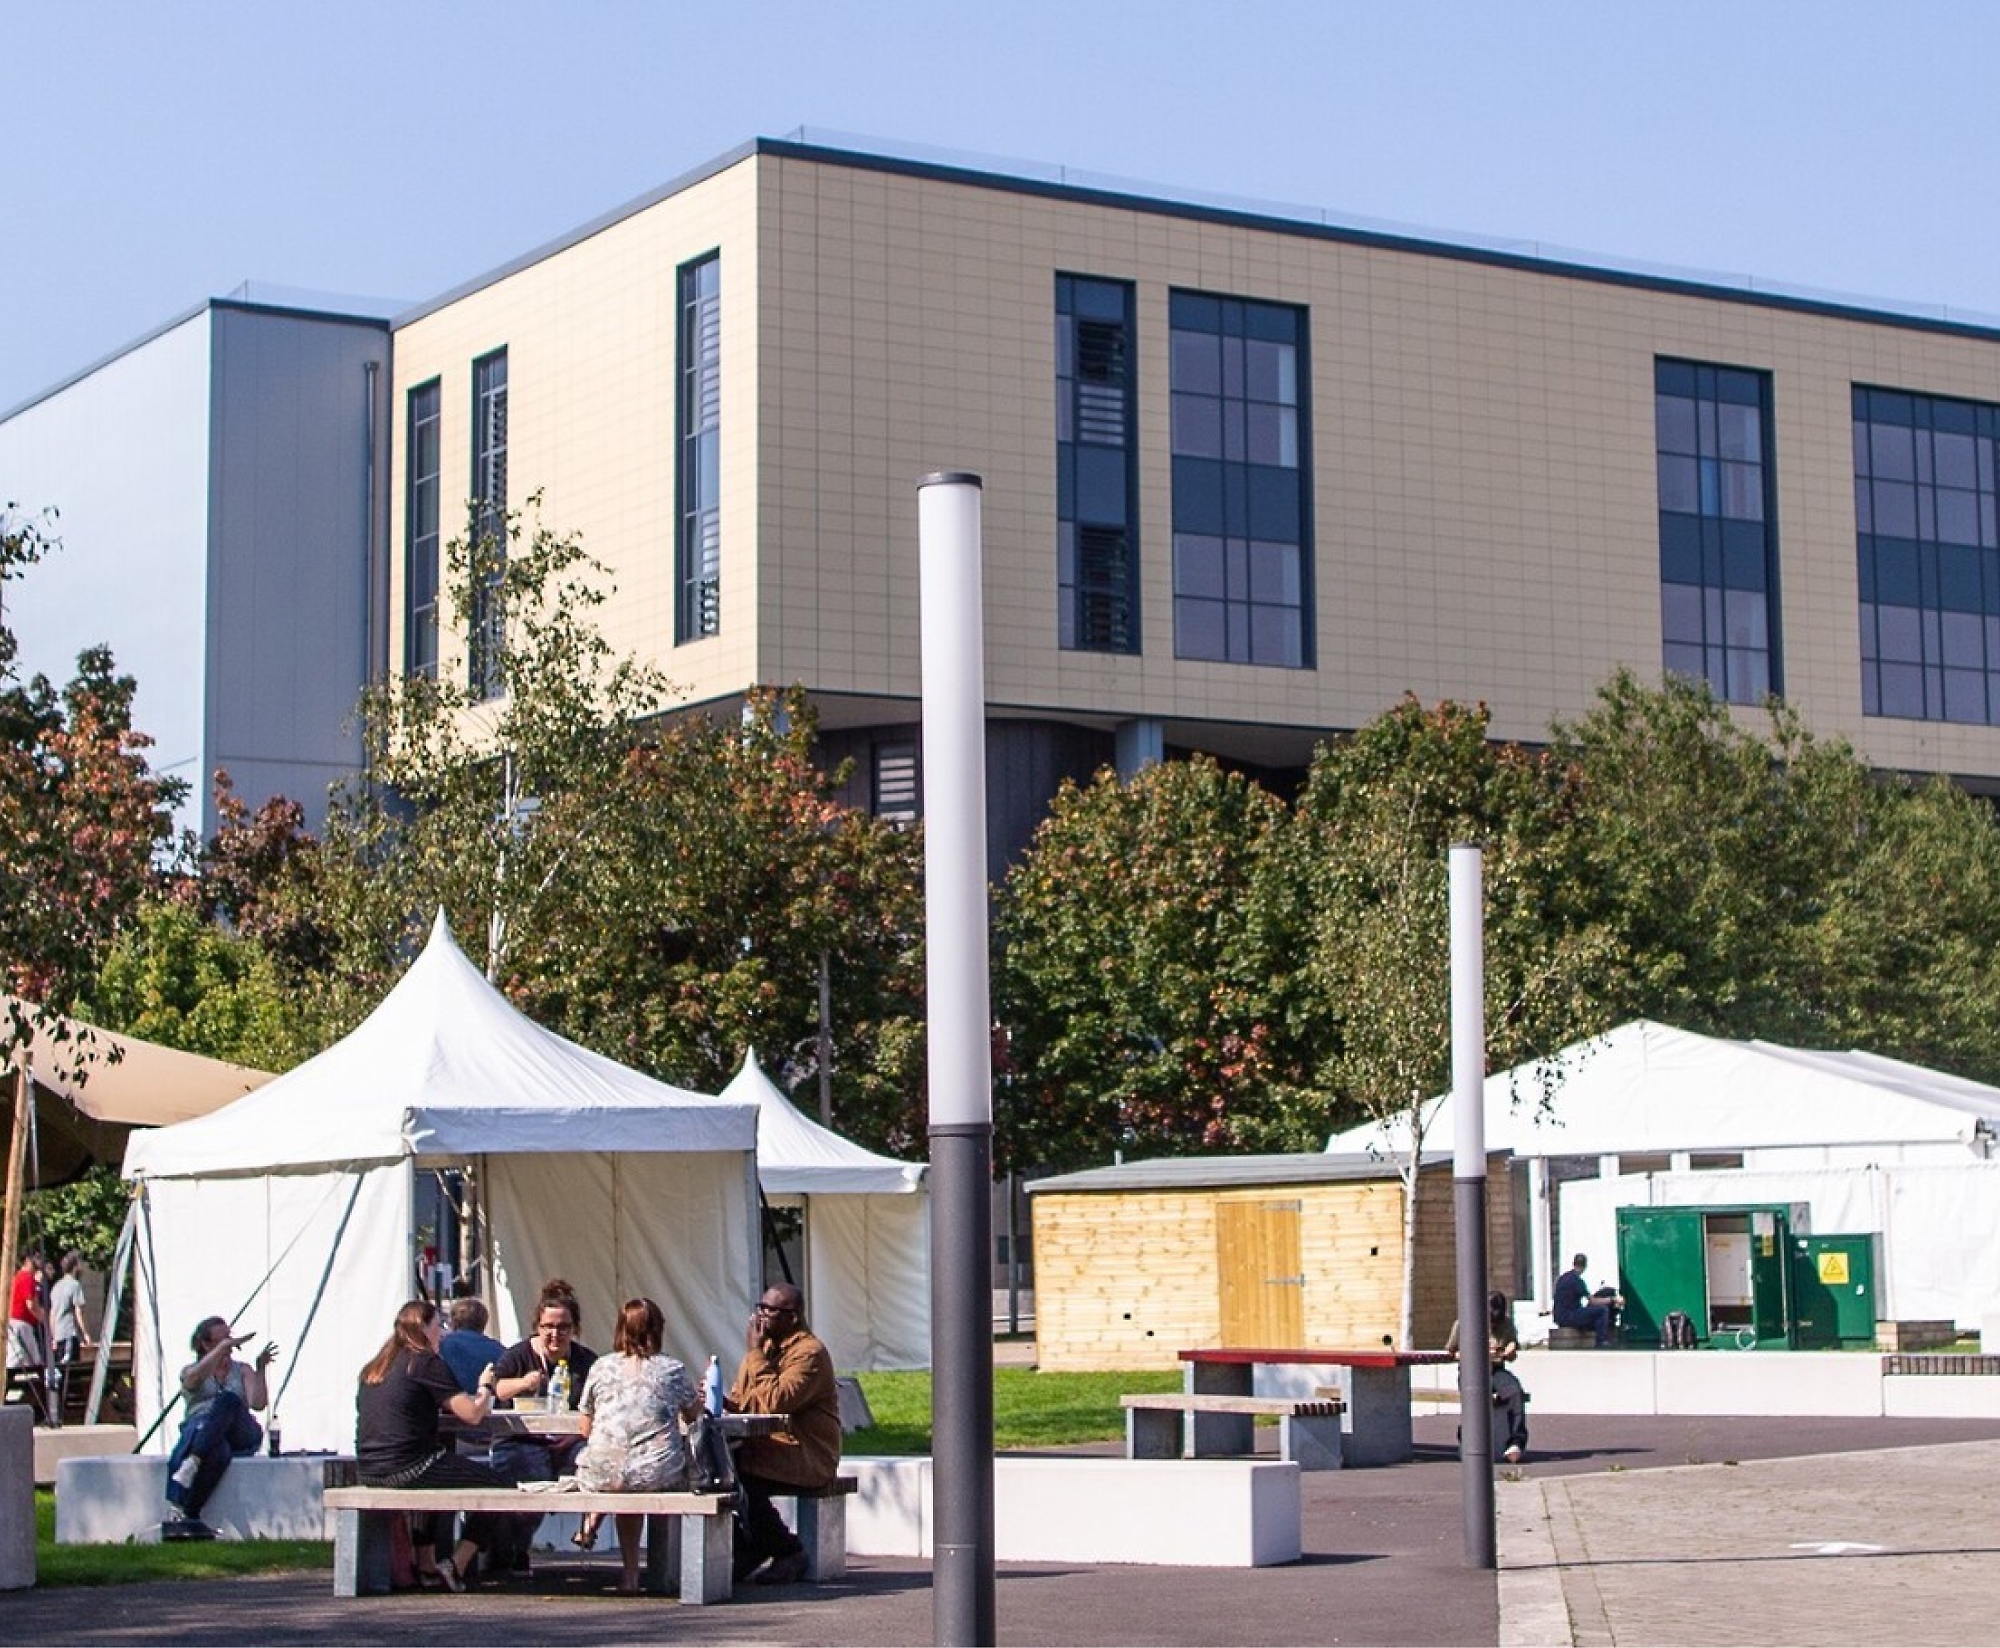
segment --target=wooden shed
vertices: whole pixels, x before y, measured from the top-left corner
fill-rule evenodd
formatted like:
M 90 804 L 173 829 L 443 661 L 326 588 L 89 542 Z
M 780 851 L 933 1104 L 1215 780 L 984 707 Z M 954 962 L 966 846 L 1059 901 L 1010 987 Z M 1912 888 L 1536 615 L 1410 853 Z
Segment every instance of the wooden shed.
M 1143 1161 L 1049 1178 L 1031 1184 L 1038 1366 L 1048 1370 L 1172 1368 L 1182 1348 L 1289 1346 L 1357 1347 L 1396 1342 L 1401 1316 L 1403 1187 L 1393 1164 L 1376 1156 L 1300 1154 Z M 1456 1310 L 1452 1158 L 1426 1158 L 1419 1175 L 1414 1334 L 1419 1347 L 1442 1347 Z M 1488 1272 L 1496 1288 L 1514 1273 L 1507 1156 L 1492 1156 L 1488 1170 Z

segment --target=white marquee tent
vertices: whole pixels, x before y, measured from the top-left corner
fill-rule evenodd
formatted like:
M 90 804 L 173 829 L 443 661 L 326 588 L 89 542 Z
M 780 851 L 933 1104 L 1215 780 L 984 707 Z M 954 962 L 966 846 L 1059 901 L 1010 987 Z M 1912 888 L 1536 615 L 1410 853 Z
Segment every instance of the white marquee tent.
M 539 1027 L 515 1010 L 460 953 L 440 915 L 424 951 L 374 1012 L 343 1041 L 221 1111 L 132 1137 L 124 1171 L 143 1186 L 136 1261 L 135 1382 L 141 1432 L 159 1412 L 195 1322 L 217 1312 L 281 1345 L 275 1376 L 286 1447 L 351 1449 L 357 1370 L 388 1333 L 397 1305 L 415 1292 L 415 1178 L 431 1169 L 467 1169 L 483 1225 L 496 1337 L 516 1338 L 542 1279 L 565 1275 L 583 1300 L 585 1341 L 604 1344 L 617 1303 L 642 1292 L 662 1304 L 670 1349 L 694 1365 L 740 1344 L 761 1254 L 755 1179 L 756 1107 L 661 1084 Z M 171 1423 L 153 1439 L 155 1449 L 172 1442 Z
M 800 1208 L 805 1216 L 805 1275 L 801 1278 L 813 1330 L 828 1346 L 837 1367 L 860 1370 L 922 1367 L 930 1365 L 928 1209 L 924 1166 L 874 1154 L 804 1116 L 773 1084 L 750 1054 L 721 1097 L 759 1105 L 758 1175 L 771 1206 Z
M 1641 1019 L 1562 1050 L 1551 1059 L 1490 1075 L 1484 1085 L 1485 1144 L 1489 1150 L 1508 1150 L 1525 1163 L 1528 1225 L 1517 1250 L 1534 1255 L 1521 1292 L 1546 1310 L 1555 1274 L 1568 1257 L 1557 1253 L 1551 1202 L 1564 1180 L 1703 1170 L 1756 1175 L 1757 1190 L 1728 1200 L 1811 1201 L 1803 1175 L 1832 1168 L 1854 1173 L 1900 1164 L 1975 1165 L 1993 1156 L 2000 1119 L 2000 1089 L 1869 1053 L 1801 1050 L 1758 1041 L 1724 1041 Z M 1328 1151 L 1390 1153 L 1408 1148 L 1407 1131 L 1370 1122 L 1331 1137 Z M 1452 1108 L 1442 1096 L 1426 1105 L 1425 1152 L 1453 1148 Z M 1974 1197 L 1992 1194 L 2000 1175 L 1973 1172 L 1949 1179 Z M 1776 1194 L 1784 1174 L 1800 1174 L 1798 1194 Z M 1609 1276 L 1612 1256 L 1600 1239 L 1597 1271 Z M 1910 1253 L 1890 1263 L 1930 1263 L 1936 1256 Z M 1636 1178 L 1630 1203 L 1654 1199 Z M 1816 1216 L 1813 1228 L 1829 1232 L 1848 1228 Z

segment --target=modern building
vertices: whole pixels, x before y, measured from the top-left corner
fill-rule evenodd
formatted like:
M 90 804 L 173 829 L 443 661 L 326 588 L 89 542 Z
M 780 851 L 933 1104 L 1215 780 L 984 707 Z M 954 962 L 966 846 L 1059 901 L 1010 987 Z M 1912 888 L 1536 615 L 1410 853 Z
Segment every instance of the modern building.
M 190 784 L 182 821 L 208 834 L 216 824 L 211 782 L 220 768 L 253 808 L 275 793 L 299 800 L 316 823 L 332 781 L 355 770 L 362 752 L 353 716 L 362 687 L 387 657 L 376 625 L 386 599 L 386 428 L 390 341 L 387 320 L 228 298 L 206 302 L 0 417 L 0 498 L 32 512 L 54 507 L 60 549 L 6 591 L 9 622 L 22 644 L 21 667 L 65 682 L 83 648 L 109 643 L 119 670 L 136 678 L 135 723 L 154 738 L 153 766 Z
M 611 639 L 714 704 L 755 683 L 804 682 L 817 700 L 830 751 L 853 755 L 873 806 L 914 807 L 919 689 L 915 480 L 941 468 L 983 475 L 989 737 L 996 852 L 1019 846 L 1060 775 L 1192 748 L 1283 777 L 1300 769 L 1318 738 L 1365 723 L 1406 693 L 1487 702 L 1496 736 L 1531 741 L 1584 710 L 1617 666 L 1703 675 L 1738 705 L 1782 690 L 1820 734 L 1845 736 L 1877 765 L 2000 782 L 1999 329 L 793 143 L 762 139 L 397 320 L 390 635 L 397 667 L 470 670 L 467 640 L 436 620 L 440 496 L 519 502 L 530 490 L 612 570 Z
M 1819 735 L 1847 737 L 1872 763 L 2000 790 L 2000 326 L 1344 227 L 1317 216 L 1218 205 L 763 138 L 395 319 L 389 388 L 378 408 L 389 453 L 379 578 L 361 472 L 272 468 L 271 505 L 289 524 L 334 517 L 302 500 L 308 486 L 338 494 L 340 546 L 259 565 L 257 583 L 293 615 L 239 653 L 248 680 L 304 671 L 346 689 L 371 644 L 391 671 L 445 671 L 495 691 L 494 636 L 462 633 L 440 581 L 468 504 L 518 507 L 536 493 L 548 526 L 577 533 L 617 587 L 601 618 L 614 647 L 654 662 L 700 706 L 725 708 L 752 686 L 803 683 L 817 700 L 828 758 L 855 757 L 854 798 L 888 814 L 921 809 L 915 481 L 944 468 L 983 476 L 989 765 L 994 867 L 1022 845 L 1060 778 L 1198 748 L 1286 784 L 1325 735 L 1365 724 L 1405 694 L 1486 702 L 1497 737 L 1530 741 L 1584 711 L 1615 668 L 1698 674 L 1738 705 L 1781 690 Z M 175 471 L 187 515 L 215 494 L 215 454 L 189 450 Z M 287 720 L 316 763 L 334 722 Z M 355 464 L 366 447 L 359 404 L 340 413 Z M 338 647 L 304 624 L 341 607 Z M 241 579 L 212 567 L 205 600 Z

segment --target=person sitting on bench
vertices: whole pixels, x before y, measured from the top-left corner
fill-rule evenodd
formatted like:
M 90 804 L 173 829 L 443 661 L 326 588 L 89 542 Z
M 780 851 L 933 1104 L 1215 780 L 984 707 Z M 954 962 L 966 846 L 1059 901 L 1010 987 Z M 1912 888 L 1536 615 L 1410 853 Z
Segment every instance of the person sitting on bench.
M 1586 1255 L 1579 1253 L 1573 1256 L 1571 1268 L 1556 1278 L 1553 1301 L 1553 1319 L 1556 1326 L 1592 1332 L 1596 1348 L 1605 1348 L 1609 1343 L 1617 1312 L 1624 1300 L 1611 1288 L 1601 1288 L 1591 1294 L 1583 1274 L 1588 1262 Z
M 227 1318 L 213 1315 L 199 1323 L 190 1339 L 196 1360 L 182 1370 L 179 1381 L 187 1409 L 177 1443 L 169 1459 L 166 1497 L 177 1514 L 162 1525 L 165 1539 L 214 1539 L 216 1532 L 203 1521 L 201 1513 L 235 1456 L 256 1452 L 265 1434 L 251 1412 L 264 1409 L 268 1402 L 266 1372 L 278 1353 L 275 1344 L 267 1343 L 248 1366 L 234 1358 L 234 1351 L 255 1335 L 234 1333 Z
M 397 1488 L 508 1487 L 499 1473 L 444 1446 L 439 1433 L 439 1413 L 449 1411 L 462 1425 L 482 1425 L 493 1410 L 497 1372 L 490 1366 L 480 1371 L 474 1394 L 465 1393 L 437 1350 L 443 1335 L 434 1303 L 414 1298 L 400 1307 L 390 1336 L 361 1371 L 357 1399 L 357 1471 L 362 1484 Z M 448 1556 L 436 1556 L 437 1548 L 450 1540 L 452 1512 L 412 1517 L 411 1538 L 419 1587 L 462 1591 L 471 1580 L 473 1559 L 499 1532 L 506 1519 L 502 1513 L 469 1513 L 464 1519 L 463 1535 Z
M 1527 1395 L 1519 1379 L 1508 1365 L 1518 1356 L 1518 1336 L 1507 1294 L 1496 1290 L 1488 1295 L 1487 1335 L 1492 1399 L 1504 1441 L 1503 1458 L 1509 1463 L 1521 1463 L 1529 1443 L 1525 1414 Z M 1454 1320 L 1444 1349 L 1455 1355 L 1459 1352 L 1459 1323 Z
M 771 1501 L 802 1488 L 828 1488 L 837 1477 L 842 1437 L 835 1369 L 828 1348 L 809 1331 L 802 1314 L 803 1296 L 796 1286 L 781 1283 L 765 1290 L 748 1323 L 745 1353 L 725 1403 L 727 1412 L 788 1414 L 789 1433 L 745 1439 L 737 1459 L 742 1494 L 733 1577 L 766 1585 L 794 1584 L 805 1576 L 809 1558 L 802 1542 L 784 1523 Z

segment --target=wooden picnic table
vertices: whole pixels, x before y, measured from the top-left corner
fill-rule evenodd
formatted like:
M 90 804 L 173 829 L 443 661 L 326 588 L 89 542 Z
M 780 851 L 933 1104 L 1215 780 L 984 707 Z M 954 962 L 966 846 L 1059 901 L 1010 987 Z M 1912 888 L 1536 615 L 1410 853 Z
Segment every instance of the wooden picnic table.
M 1191 1394 L 1212 1393 L 1245 1396 L 1256 1394 L 1259 1371 L 1298 1368 L 1328 1370 L 1328 1382 L 1338 1384 L 1345 1409 L 1342 1418 L 1344 1463 L 1361 1466 L 1407 1462 L 1414 1455 L 1410 1367 L 1451 1362 L 1456 1359 L 1444 1351 L 1408 1351 L 1379 1347 L 1200 1347 L 1180 1350 L 1185 1389 Z M 1189 1421 L 1200 1430 L 1196 1449 L 1246 1453 L 1252 1451 L 1251 1418 L 1232 1414 L 1196 1414 Z M 1310 1389 L 1287 1392 L 1296 1395 L 1312 1395 Z

